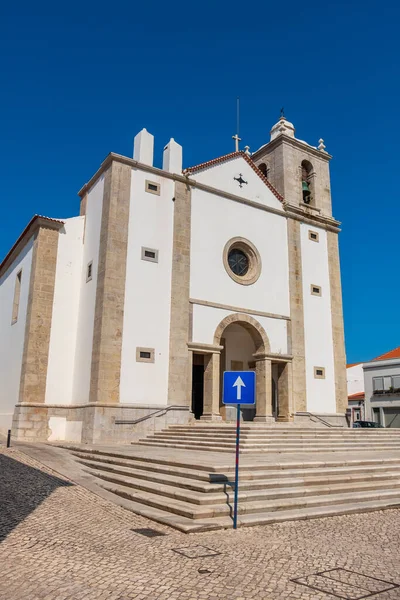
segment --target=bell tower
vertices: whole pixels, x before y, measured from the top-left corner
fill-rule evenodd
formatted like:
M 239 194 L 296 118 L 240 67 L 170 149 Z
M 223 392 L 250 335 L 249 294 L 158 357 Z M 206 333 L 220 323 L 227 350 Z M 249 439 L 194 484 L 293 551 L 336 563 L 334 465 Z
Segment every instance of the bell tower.
M 271 128 L 270 141 L 252 155 L 252 160 L 284 198 L 283 206 L 287 219 L 290 312 L 289 351 L 292 357 L 293 416 L 322 412 L 335 422 L 345 423 L 347 402 L 346 368 L 338 239 L 340 223 L 332 217 L 329 163 L 332 157 L 327 153 L 322 138 L 317 148 L 296 138 L 294 126 L 282 114 L 278 122 Z
M 272 184 L 283 196 L 287 204 L 312 214 L 319 214 L 326 217 L 332 217 L 329 166 L 329 162 L 332 157 L 326 152 L 322 139 L 319 140 L 319 147 L 314 147 L 303 141 L 295 138 L 295 127 L 282 115 L 279 120 L 271 129 L 269 143 L 263 146 L 252 155 L 252 159 Z

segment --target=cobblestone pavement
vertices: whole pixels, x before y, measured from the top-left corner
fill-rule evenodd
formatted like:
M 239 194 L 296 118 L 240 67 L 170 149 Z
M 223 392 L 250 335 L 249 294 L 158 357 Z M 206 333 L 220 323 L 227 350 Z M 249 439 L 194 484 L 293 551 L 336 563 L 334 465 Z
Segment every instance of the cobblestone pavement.
M 400 600 L 400 588 L 392 585 L 400 582 L 399 537 L 400 531 L 400 509 L 365 514 L 288 523 L 231 531 L 185 535 L 135 515 L 58 476 L 18 450 L 2 447 L 0 451 L 0 600 L 245 600 L 249 599 L 292 600 L 360 600 L 367 597 L 373 600 Z M 133 531 L 139 528 L 152 528 L 165 535 L 149 538 Z

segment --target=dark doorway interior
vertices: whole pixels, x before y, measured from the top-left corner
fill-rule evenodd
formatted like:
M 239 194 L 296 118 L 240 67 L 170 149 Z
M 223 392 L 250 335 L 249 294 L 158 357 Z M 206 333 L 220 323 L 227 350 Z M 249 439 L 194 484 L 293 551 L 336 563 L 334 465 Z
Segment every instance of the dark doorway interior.
M 203 413 L 204 391 L 204 356 L 199 354 L 193 354 L 192 388 L 192 411 L 196 419 L 200 419 Z

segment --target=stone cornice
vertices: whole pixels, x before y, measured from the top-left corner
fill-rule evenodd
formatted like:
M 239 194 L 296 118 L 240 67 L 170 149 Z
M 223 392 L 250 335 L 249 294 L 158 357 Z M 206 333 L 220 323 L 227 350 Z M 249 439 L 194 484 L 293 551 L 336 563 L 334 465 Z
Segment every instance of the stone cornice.
M 0 277 L 3 275 L 14 261 L 31 237 L 41 228 L 59 230 L 63 227 L 64 223 L 63 221 L 37 215 L 35 215 L 28 224 L 22 233 L 16 241 L 8 253 L 0 264 Z
M 300 221 L 312 224 L 316 224 L 320 227 L 338 232 L 340 223 L 331 217 L 327 217 L 320 215 L 312 214 L 312 206 L 307 213 L 307 208 L 293 206 L 283 202 L 282 209 L 271 207 L 249 199 L 238 196 L 199 182 L 194 179 L 189 175 L 187 176 L 170 173 L 152 166 L 141 163 L 133 159 L 114 153 L 110 153 L 103 162 L 98 170 L 89 181 L 77 194 L 82 198 L 94 184 L 97 180 L 109 167 L 113 161 L 116 161 L 130 166 L 137 169 L 169 179 L 182 182 L 189 186 L 251 207 L 287 218 L 289 217 Z
M 262 156 L 266 149 L 269 151 L 274 149 L 278 146 L 282 144 L 287 144 L 293 146 L 310 154 L 322 160 L 329 161 L 332 159 L 332 155 L 326 152 L 323 152 L 311 146 L 304 142 L 295 138 L 292 138 L 284 134 L 281 134 L 276 138 L 272 141 L 262 147 L 254 153 L 252 155 L 252 160 L 256 159 L 260 156 Z
M 199 299 L 190 298 L 189 303 L 191 304 L 209 307 L 219 309 L 231 311 L 235 313 L 243 313 L 251 315 L 260 316 L 268 318 L 278 319 L 283 320 L 290 321 L 290 316 L 288 316 L 272 313 L 240 307 L 213 302 Z
M 305 207 L 305 208 L 287 203 L 285 203 L 284 207 L 288 217 L 305 223 L 312 224 L 337 233 L 339 232 L 341 223 L 332 217 L 321 215 L 318 211 L 318 213 L 311 207 Z
M 202 354 L 216 353 L 218 354 L 222 351 L 224 347 L 220 345 L 215 344 L 211 344 L 192 342 L 188 342 L 187 346 L 190 351 Z
M 294 359 L 292 355 L 279 354 L 273 353 L 254 353 L 253 356 L 256 362 L 257 361 L 268 359 L 275 362 L 290 362 Z

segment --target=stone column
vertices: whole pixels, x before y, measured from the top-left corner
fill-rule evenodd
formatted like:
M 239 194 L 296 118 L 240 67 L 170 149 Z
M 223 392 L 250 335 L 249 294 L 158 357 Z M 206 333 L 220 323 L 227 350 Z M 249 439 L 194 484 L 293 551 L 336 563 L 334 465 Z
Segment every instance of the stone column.
M 191 364 L 187 345 L 190 337 L 190 330 L 191 326 L 189 296 L 190 274 L 190 248 L 191 226 L 191 191 L 189 186 L 184 183 L 176 181 L 175 187 L 172 270 L 171 289 L 170 340 L 169 376 L 168 381 L 168 405 L 191 406 L 191 386 L 189 391 L 187 380 L 191 377 Z
M 45 398 L 48 358 L 53 307 L 59 232 L 52 228 L 41 227 L 37 232 L 34 242 L 27 313 L 25 331 L 25 337 L 21 372 L 19 402 L 40 403 L 45 403 Z
M 205 355 L 204 360 L 205 369 L 204 372 L 204 408 L 201 420 L 210 421 L 221 421 L 222 419 L 219 410 L 220 388 L 220 352 L 213 352 L 213 353 Z
M 19 393 L 19 402 L 15 407 L 12 430 L 13 437 L 17 439 L 47 440 L 48 434 L 47 408 L 45 404 L 46 385 L 55 284 L 59 231 L 63 223 L 54 221 L 41 224 L 39 217 L 37 230 L 34 237 L 28 301 L 26 320 Z
M 256 415 L 253 422 L 269 422 L 273 421 L 272 404 L 272 374 L 271 370 L 272 364 L 270 358 L 260 358 L 256 360 Z
M 90 395 L 90 402 L 110 403 L 115 404 L 119 402 L 122 340 L 124 309 L 128 232 L 131 185 L 131 167 L 113 160 L 105 175 L 98 266 L 91 368 Z
M 286 422 L 293 421 L 293 404 L 292 381 L 292 364 L 289 362 L 283 363 L 278 366 L 278 407 L 279 411 L 277 420 L 280 422 Z
M 305 344 L 304 323 L 303 292 L 302 286 L 303 282 L 301 254 L 300 222 L 292 218 L 288 218 L 288 233 L 289 267 L 290 309 L 291 319 L 288 323 L 289 333 L 289 344 L 288 352 L 293 355 L 293 402 L 295 411 L 307 411 L 306 396 Z
M 336 404 L 336 409 L 337 413 L 345 413 L 348 404 L 347 389 L 346 357 L 345 353 L 344 332 L 340 267 L 338 241 L 338 234 L 328 230 L 327 237 L 329 271 L 332 321 L 332 332 L 335 378 Z

